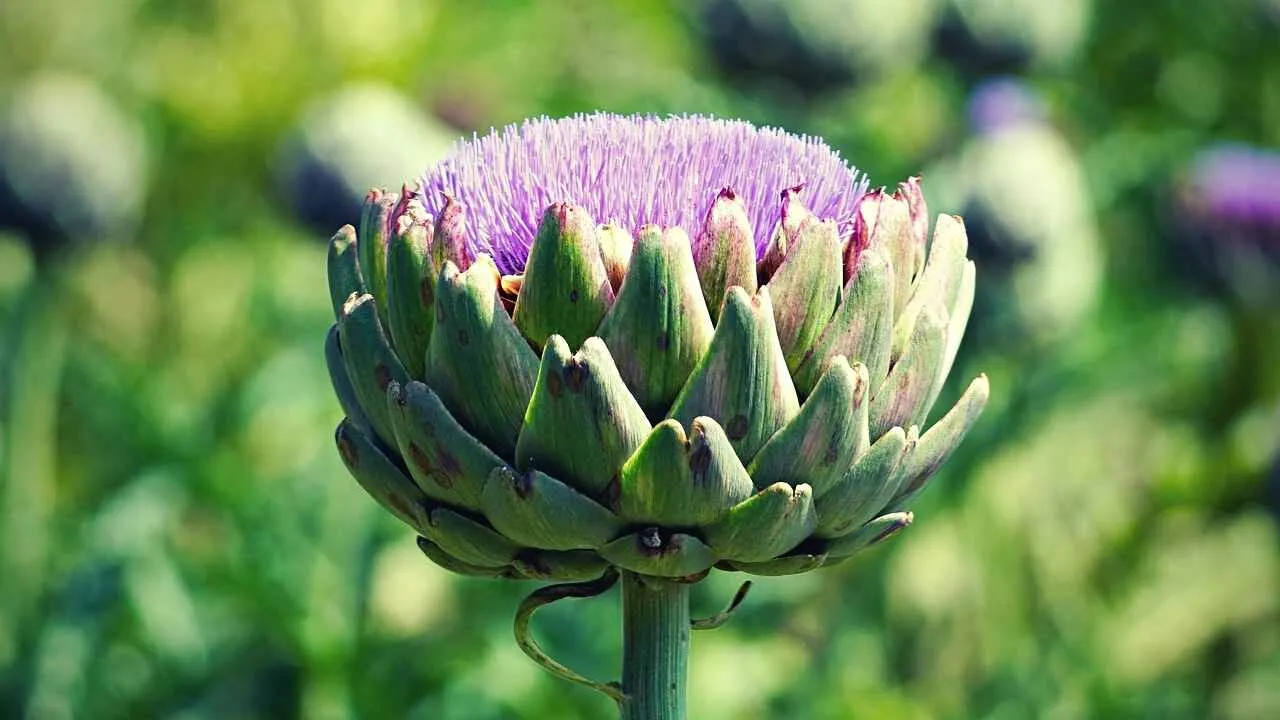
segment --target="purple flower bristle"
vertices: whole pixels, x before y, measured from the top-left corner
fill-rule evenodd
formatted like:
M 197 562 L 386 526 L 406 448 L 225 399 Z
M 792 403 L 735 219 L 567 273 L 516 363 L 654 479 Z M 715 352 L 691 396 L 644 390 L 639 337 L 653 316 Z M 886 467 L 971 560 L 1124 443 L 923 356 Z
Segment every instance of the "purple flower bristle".
M 556 201 L 580 204 L 599 222 L 614 221 L 633 232 L 643 225 L 678 226 L 695 236 L 714 200 L 722 188 L 730 188 L 742 199 L 753 224 L 758 254 L 768 241 L 778 221 L 782 190 L 803 185 L 801 200 L 819 217 L 837 221 L 842 234 L 850 233 L 867 180 L 820 139 L 737 121 L 698 117 L 660 117 L 593 114 L 560 119 L 536 118 L 459 143 L 450 155 L 423 176 L 422 200 L 429 212 L 438 217 L 448 193 L 465 207 L 467 240 L 474 250 L 491 254 L 504 273 L 521 271 L 544 210 Z

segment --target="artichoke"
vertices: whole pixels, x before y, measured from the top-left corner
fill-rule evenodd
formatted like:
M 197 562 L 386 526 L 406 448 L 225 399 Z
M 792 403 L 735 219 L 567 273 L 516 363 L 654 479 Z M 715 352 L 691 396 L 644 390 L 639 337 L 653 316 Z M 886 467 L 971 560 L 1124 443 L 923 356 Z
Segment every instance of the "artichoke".
M 535 120 L 461 144 L 415 188 L 368 194 L 358 229 L 345 225 L 331 240 L 327 272 L 336 322 L 326 339 L 326 359 L 345 417 L 336 430 L 337 447 L 350 473 L 380 504 L 419 533 L 422 552 L 449 571 L 487 577 L 584 580 L 616 568 L 643 576 L 697 581 L 713 567 L 761 575 L 795 574 L 839 562 L 912 523 L 907 506 L 979 417 L 989 394 L 985 377 L 975 378 L 956 405 L 930 427 L 926 422 L 957 352 L 974 297 L 974 269 L 961 219 L 942 215 L 928 244 L 928 217 L 917 178 L 891 192 L 866 190 L 866 181 L 820 141 L 741 123 L 700 118 L 640 118 L 594 115 L 558 120 Z
M 12 229 L 29 242 L 37 259 L 44 262 L 80 244 L 129 238 L 139 223 L 146 199 L 148 183 L 148 150 L 142 125 L 119 106 L 96 82 L 79 76 L 54 73 L 33 74 L 13 89 L 0 115 L 0 229 Z

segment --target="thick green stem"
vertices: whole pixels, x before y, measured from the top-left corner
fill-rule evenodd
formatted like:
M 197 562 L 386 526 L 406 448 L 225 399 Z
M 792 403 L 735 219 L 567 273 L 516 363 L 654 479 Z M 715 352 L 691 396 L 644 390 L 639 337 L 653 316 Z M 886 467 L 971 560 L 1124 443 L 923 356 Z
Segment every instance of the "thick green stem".
M 623 577 L 623 626 L 624 650 L 622 688 L 627 697 L 621 706 L 621 720 L 686 720 L 686 693 L 691 627 L 689 605 L 689 585 L 624 572 Z
M 7 478 L 0 482 L 0 575 L 5 581 L 5 592 L 0 595 L 0 632 L 12 631 L 34 613 L 46 588 L 49 556 L 54 538 L 49 525 L 55 502 L 57 443 L 57 415 L 66 343 L 65 318 L 58 299 L 59 277 L 48 273 L 40 275 L 20 306 L 13 333 L 0 339 L 6 346 L 0 350 L 0 355 L 12 353 L 0 366 L 0 380 L 9 386 L 7 394 L 0 388 L 0 478 Z

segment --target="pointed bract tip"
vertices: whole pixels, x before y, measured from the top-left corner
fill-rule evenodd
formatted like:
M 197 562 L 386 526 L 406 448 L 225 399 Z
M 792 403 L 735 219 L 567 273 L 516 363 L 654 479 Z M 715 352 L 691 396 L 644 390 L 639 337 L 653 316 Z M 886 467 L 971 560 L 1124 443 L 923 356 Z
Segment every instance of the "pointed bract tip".
M 912 525 L 914 521 L 914 511 L 901 511 L 903 512 L 892 513 L 882 518 L 885 522 L 887 526 L 871 543 L 873 544 L 889 537 Z
M 801 184 L 785 190 L 781 193 L 782 206 L 780 212 L 783 231 L 787 234 L 789 243 L 794 241 L 802 226 L 816 217 L 813 214 L 799 197 L 805 185 Z
M 501 274 L 493 258 L 488 253 L 478 253 L 467 269 L 460 271 L 469 277 L 475 277 L 482 273 L 491 277 L 486 283 L 497 286 L 501 283 Z
M 708 252 L 715 250 L 718 243 L 742 243 L 750 247 L 754 258 L 754 242 L 746 208 L 742 201 L 729 188 L 722 190 L 707 210 L 701 230 L 698 234 L 698 245 Z
M 590 214 L 582 207 L 572 202 L 562 201 L 551 204 L 543 213 L 542 225 L 546 227 L 547 223 L 554 223 L 550 226 L 555 232 L 556 236 L 561 236 L 573 234 L 582 237 L 593 236 L 597 226 Z M 543 235 L 544 228 L 540 226 L 537 235 Z
M 395 220 L 395 233 L 400 236 L 413 231 L 425 233 L 428 241 L 434 230 L 432 219 L 420 202 L 414 201 L 407 205 Z
M 350 224 L 345 224 L 334 233 L 330 240 L 331 244 L 344 244 L 356 242 L 356 229 Z
M 618 223 L 612 220 L 599 226 L 596 233 L 602 259 L 611 285 L 615 293 L 619 290 L 629 267 L 635 242 L 631 234 Z
M 922 247 L 927 243 L 929 218 L 927 205 L 921 188 L 919 176 L 912 176 L 900 184 L 897 195 L 904 199 L 908 207 L 914 238 L 917 244 Z
M 362 305 L 368 302 L 373 302 L 374 298 L 371 294 L 356 291 L 350 294 L 343 304 L 342 312 L 344 316 L 349 315 Z
M 446 260 L 454 262 L 463 271 L 467 270 L 476 258 L 467 240 L 467 226 L 465 205 L 448 193 L 442 193 L 444 205 L 437 220 L 432 241 L 432 257 L 437 267 L 442 266 Z
M 981 373 L 974 379 L 973 384 L 976 392 L 980 392 L 984 396 L 989 395 L 989 379 L 986 373 Z

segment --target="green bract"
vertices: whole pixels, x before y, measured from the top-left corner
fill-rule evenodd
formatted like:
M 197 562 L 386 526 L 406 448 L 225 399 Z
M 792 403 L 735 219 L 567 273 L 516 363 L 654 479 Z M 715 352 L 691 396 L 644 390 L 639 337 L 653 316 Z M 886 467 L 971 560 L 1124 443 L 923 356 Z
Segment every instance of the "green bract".
M 332 240 L 328 275 L 337 321 L 325 347 L 329 371 L 346 414 L 336 435 L 344 462 L 365 490 L 421 535 L 420 545 L 429 558 L 454 572 L 489 577 L 582 580 L 611 566 L 649 576 L 696 579 L 713 567 L 762 575 L 801 573 L 840 561 L 912 523 L 904 507 L 955 448 L 983 410 L 989 388 L 985 376 L 974 379 L 958 404 L 929 427 L 930 413 L 955 357 L 974 297 L 974 272 L 961 219 L 942 215 L 929 243 L 925 206 L 914 178 L 892 194 L 874 190 L 863 199 L 850 237 L 804 208 L 798 188 L 784 192 L 778 226 L 758 262 L 743 201 L 727 189 L 714 201 L 701 229 L 601 226 L 582 207 L 560 202 L 546 209 L 522 275 L 502 275 L 491 257 L 470 251 L 461 236 L 463 209 L 450 198 L 442 218 L 431 218 L 416 198 L 371 192 L 359 232 L 345 226 Z

